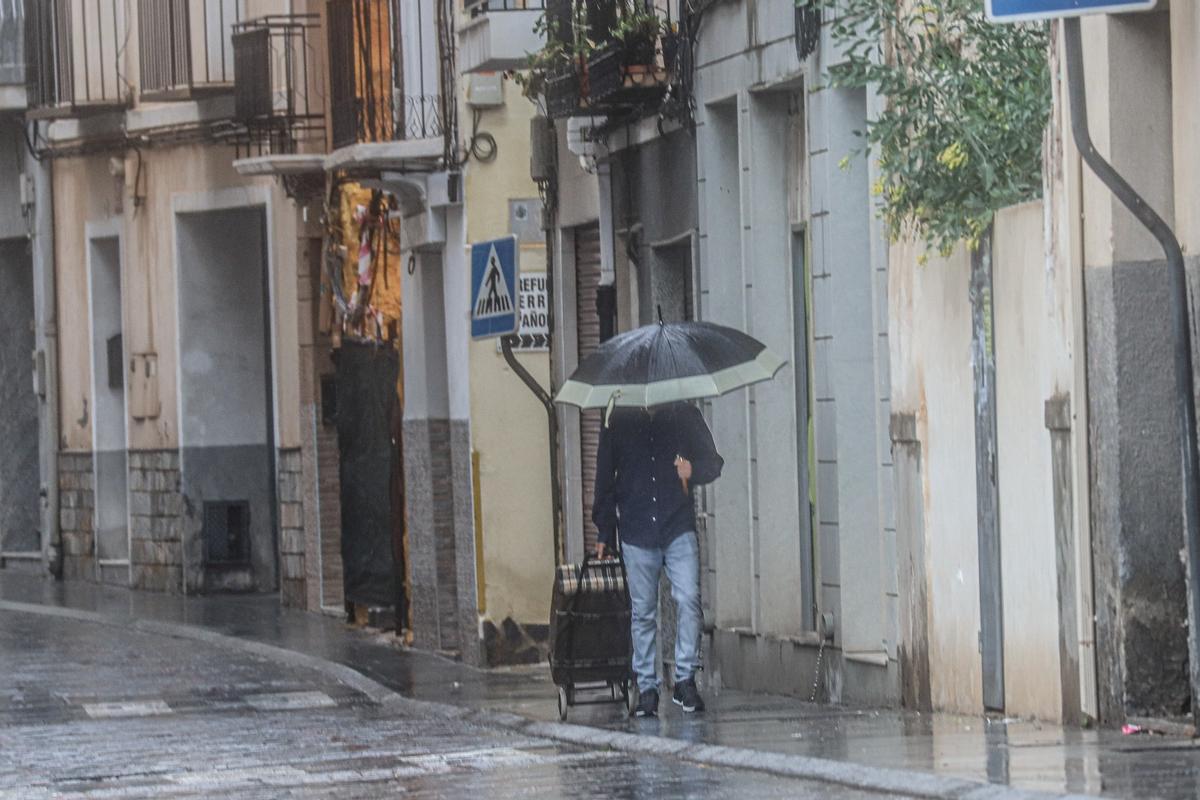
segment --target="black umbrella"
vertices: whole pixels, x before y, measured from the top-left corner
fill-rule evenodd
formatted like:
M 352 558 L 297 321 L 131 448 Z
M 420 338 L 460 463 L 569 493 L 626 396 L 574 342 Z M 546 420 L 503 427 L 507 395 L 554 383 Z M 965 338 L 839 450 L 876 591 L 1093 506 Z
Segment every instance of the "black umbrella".
M 601 408 L 611 405 L 646 408 L 672 402 L 718 396 L 738 388 L 773 378 L 785 362 L 752 337 L 734 329 L 706 322 L 663 323 L 659 322 L 613 337 L 584 359 L 556 396 L 555 401 L 587 408 Z

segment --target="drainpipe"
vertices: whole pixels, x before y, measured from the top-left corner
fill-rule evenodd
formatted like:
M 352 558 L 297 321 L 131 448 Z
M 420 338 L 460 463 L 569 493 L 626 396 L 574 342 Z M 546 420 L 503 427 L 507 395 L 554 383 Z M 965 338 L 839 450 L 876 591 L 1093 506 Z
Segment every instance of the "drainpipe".
M 1169 272 L 1169 319 L 1172 332 L 1175 379 L 1174 404 L 1178 415 L 1187 565 L 1187 598 L 1189 625 L 1189 676 L 1193 725 L 1200 725 L 1200 449 L 1198 445 L 1186 267 L 1180 244 L 1171 228 L 1096 149 L 1092 141 L 1088 125 L 1080 24 L 1078 17 L 1064 20 L 1064 36 L 1070 109 L 1073 135 L 1082 159 L 1113 194 L 1155 238 L 1163 249 Z
M 39 156 L 27 148 L 22 179 L 22 201 L 29 225 L 28 233 L 34 274 L 35 352 L 33 356 L 33 376 L 38 397 L 40 498 L 41 503 L 42 555 L 45 569 L 56 578 L 62 578 L 62 549 L 59 519 L 59 489 L 58 482 L 59 436 L 57 300 L 54 256 L 51 159 Z M 30 133 L 36 143 L 38 122 Z

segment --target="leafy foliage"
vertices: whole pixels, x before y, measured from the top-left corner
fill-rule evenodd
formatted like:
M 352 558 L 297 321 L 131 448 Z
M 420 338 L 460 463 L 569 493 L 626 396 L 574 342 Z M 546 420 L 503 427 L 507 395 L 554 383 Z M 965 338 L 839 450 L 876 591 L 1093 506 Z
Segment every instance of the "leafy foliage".
M 1042 140 L 1051 102 L 1047 27 L 1043 24 L 1000 25 L 985 20 L 981 0 L 825 0 L 827 19 L 832 17 L 832 37 L 846 53 L 845 61 L 830 69 L 831 84 L 842 87 L 873 87 L 884 101 L 879 117 L 869 121 L 864 137 L 879 165 L 880 176 L 873 188 L 892 239 L 915 234 L 945 255 L 962 239 L 975 248 L 997 209 L 1041 196 Z
M 571 30 L 566 33 L 555 30 L 546 11 L 539 15 L 534 30 L 545 42 L 540 50 L 528 54 L 524 70 L 515 72 L 514 76 L 525 97 L 535 100 L 544 92 L 548 76 L 570 70 L 580 71 L 595 52 L 609 43 L 614 43 L 627 50 L 649 50 L 651 59 L 658 36 L 675 32 L 676 28 L 660 18 L 653 10 L 634 0 L 620 0 L 614 8 L 616 21 L 608 30 L 593 30 L 585 0 L 571 0 Z

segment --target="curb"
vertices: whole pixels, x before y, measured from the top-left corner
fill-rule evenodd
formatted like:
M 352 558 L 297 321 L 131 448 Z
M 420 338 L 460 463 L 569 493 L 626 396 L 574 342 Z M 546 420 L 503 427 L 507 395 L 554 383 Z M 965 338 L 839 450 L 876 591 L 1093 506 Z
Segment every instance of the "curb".
M 0 612 L 28 613 L 126 628 L 145 633 L 199 641 L 273 659 L 286 665 L 311 669 L 341 682 L 379 704 L 411 713 L 453 720 L 586 747 L 615 750 L 638 755 L 673 758 L 703 766 L 743 769 L 877 793 L 944 800 L 1084 800 L 1085 796 L 1028 791 L 966 779 L 824 759 L 717 745 L 698 745 L 680 740 L 622 732 L 566 723 L 541 721 L 511 713 L 484 710 L 408 698 L 346 665 L 288 649 L 220 633 L 192 625 L 122 617 L 62 607 L 0 600 Z

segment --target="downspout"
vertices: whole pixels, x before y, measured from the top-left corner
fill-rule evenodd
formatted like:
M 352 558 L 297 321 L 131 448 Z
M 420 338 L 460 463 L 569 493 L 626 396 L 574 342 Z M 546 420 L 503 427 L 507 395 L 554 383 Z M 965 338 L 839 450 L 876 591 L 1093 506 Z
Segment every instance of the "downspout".
M 39 457 L 42 548 L 43 563 L 47 571 L 56 578 L 62 578 L 63 553 L 59 515 L 59 430 L 57 301 L 53 229 L 52 168 L 50 158 L 37 155 L 31 143 L 25 155 L 23 182 L 32 194 L 22 198 L 28 220 L 31 255 L 34 269 L 35 343 L 33 370 L 39 405 Z M 38 123 L 33 123 L 33 142 L 37 141 Z
M 1096 175 L 1161 245 L 1168 265 L 1170 326 L 1172 331 L 1175 380 L 1174 404 L 1178 415 L 1187 565 L 1187 598 L 1189 625 L 1189 671 L 1193 724 L 1200 724 L 1200 618 L 1200 457 L 1196 435 L 1196 416 L 1186 266 L 1179 242 L 1170 227 L 1096 149 L 1091 139 L 1088 125 L 1080 24 L 1078 18 L 1064 19 L 1064 36 L 1072 130 L 1081 157 Z

